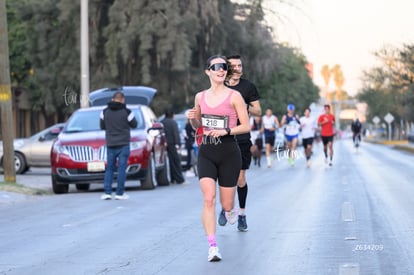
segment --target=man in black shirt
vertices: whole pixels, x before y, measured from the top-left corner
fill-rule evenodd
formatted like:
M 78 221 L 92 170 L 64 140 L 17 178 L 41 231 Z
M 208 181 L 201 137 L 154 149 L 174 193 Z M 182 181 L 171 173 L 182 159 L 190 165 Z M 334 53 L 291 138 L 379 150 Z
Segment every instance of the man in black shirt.
M 126 107 L 124 94 L 119 91 L 114 93 L 112 100 L 104 110 L 100 113 L 100 128 L 105 130 L 106 143 L 107 149 L 107 166 L 104 179 L 104 189 L 105 193 L 101 196 L 101 199 L 108 200 L 112 198 L 112 187 L 113 177 L 117 160 L 118 160 L 118 165 L 117 186 L 115 198 L 119 200 L 128 199 L 128 195 L 124 194 L 125 187 L 127 162 L 130 154 L 130 129 L 137 127 L 137 121 L 132 111 Z
M 261 116 L 261 108 L 259 100 L 260 98 L 256 87 L 253 83 L 246 79 L 240 77 L 243 75 L 243 71 L 241 57 L 238 55 L 227 56 L 228 61 L 230 64 L 230 75 L 225 84 L 230 88 L 239 91 L 242 96 L 243 97 L 250 115 Z M 240 149 L 242 158 L 242 167 L 239 175 L 237 191 L 239 203 L 238 231 L 247 231 L 247 224 L 245 212 L 245 208 L 248 190 L 246 179 L 246 170 L 249 169 L 252 157 L 250 149 L 252 145 L 251 140 L 250 132 L 242 135 L 237 135 L 236 139 Z M 219 225 L 223 226 L 228 222 L 222 209 L 219 218 Z
M 185 131 L 186 135 L 185 140 L 185 145 L 187 152 L 187 163 L 186 168 L 187 170 L 191 169 L 193 165 L 195 162 L 196 161 L 191 158 L 193 158 L 193 154 L 192 153 L 194 149 L 193 146 L 194 146 L 195 138 L 195 130 L 192 126 L 189 120 L 187 118 L 187 121 L 185 125 Z
M 359 146 L 359 144 L 361 141 L 361 135 L 362 125 L 359 119 L 357 118 L 352 122 L 351 127 L 351 129 L 353 133 L 353 141 L 355 145 L 355 146 Z M 358 143 L 356 143 L 356 139 L 358 139 Z
M 180 148 L 181 146 L 180 134 L 177 123 L 174 119 L 174 113 L 170 110 L 165 111 L 165 118 L 161 121 L 164 125 L 164 129 L 167 142 L 167 149 L 170 166 L 171 181 L 179 184 L 183 183 L 185 180 L 183 176 L 181 165 L 181 161 L 176 148 L 177 144 Z

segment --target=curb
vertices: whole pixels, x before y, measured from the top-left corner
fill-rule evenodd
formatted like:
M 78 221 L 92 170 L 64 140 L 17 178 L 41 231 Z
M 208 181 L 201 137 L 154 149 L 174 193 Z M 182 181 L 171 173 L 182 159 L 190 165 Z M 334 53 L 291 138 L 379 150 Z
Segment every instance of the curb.
M 407 146 L 401 145 L 396 145 L 392 147 L 395 149 L 400 150 L 412 153 L 414 153 L 414 146 L 406 145 Z
M 375 140 L 367 138 L 367 139 L 363 140 L 370 143 L 384 145 L 392 147 L 393 149 L 414 153 L 414 144 L 410 143 L 406 140 L 397 141 L 393 141 Z

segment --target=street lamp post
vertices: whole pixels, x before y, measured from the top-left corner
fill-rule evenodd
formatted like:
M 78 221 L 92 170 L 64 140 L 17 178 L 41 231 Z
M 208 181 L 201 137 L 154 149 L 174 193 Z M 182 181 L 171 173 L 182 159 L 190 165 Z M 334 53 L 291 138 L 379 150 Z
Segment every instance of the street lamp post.
M 81 83 L 80 106 L 82 108 L 86 108 L 89 104 L 89 100 L 88 96 L 90 87 L 89 86 L 89 35 L 88 28 L 89 30 L 88 23 L 88 0 L 81 0 L 81 43 L 80 47 L 81 57 Z

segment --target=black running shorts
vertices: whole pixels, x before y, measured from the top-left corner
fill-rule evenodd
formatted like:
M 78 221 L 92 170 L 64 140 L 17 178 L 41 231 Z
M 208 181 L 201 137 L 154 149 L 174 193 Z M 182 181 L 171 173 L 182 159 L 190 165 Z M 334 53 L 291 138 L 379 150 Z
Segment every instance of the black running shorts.
M 242 163 L 240 150 L 238 145 L 233 136 L 224 136 L 214 142 L 209 142 L 208 139 L 200 145 L 198 155 L 198 163 L 197 163 L 199 179 L 206 177 L 211 178 L 218 181 L 219 186 L 226 187 L 236 187 Z
M 321 136 L 323 144 L 323 145 L 327 145 L 330 141 L 332 144 L 333 140 L 333 136 Z
M 273 147 L 275 143 L 275 136 L 265 136 L 265 144 L 268 144 Z
M 309 144 L 311 147 L 313 144 L 314 138 L 310 137 L 312 138 L 303 138 L 302 140 L 302 144 L 304 148 L 307 148 Z
M 246 170 L 249 169 L 249 168 L 251 161 L 252 158 L 251 149 L 252 144 L 250 140 L 246 140 L 248 141 L 238 142 L 238 144 L 240 149 L 242 161 L 242 170 Z

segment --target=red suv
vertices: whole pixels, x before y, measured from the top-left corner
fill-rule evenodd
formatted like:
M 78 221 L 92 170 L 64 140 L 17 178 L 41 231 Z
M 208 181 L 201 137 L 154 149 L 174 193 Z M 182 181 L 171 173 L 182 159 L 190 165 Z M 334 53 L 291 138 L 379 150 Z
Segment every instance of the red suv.
M 91 183 L 103 183 L 106 164 L 105 132 L 100 129 L 99 120 L 100 113 L 107 106 L 99 106 L 81 109 L 73 113 L 53 144 L 51 152 L 52 182 L 53 191 L 57 194 L 67 193 L 69 189 L 69 184 L 76 184 L 77 190 L 88 190 Z M 155 114 L 147 105 L 127 105 L 133 111 L 138 123 L 137 127 L 131 131 L 130 155 L 127 166 L 127 178 L 140 180 L 142 189 L 153 189 L 157 185 L 169 185 L 170 177 L 165 137 L 162 124 L 157 122 Z

